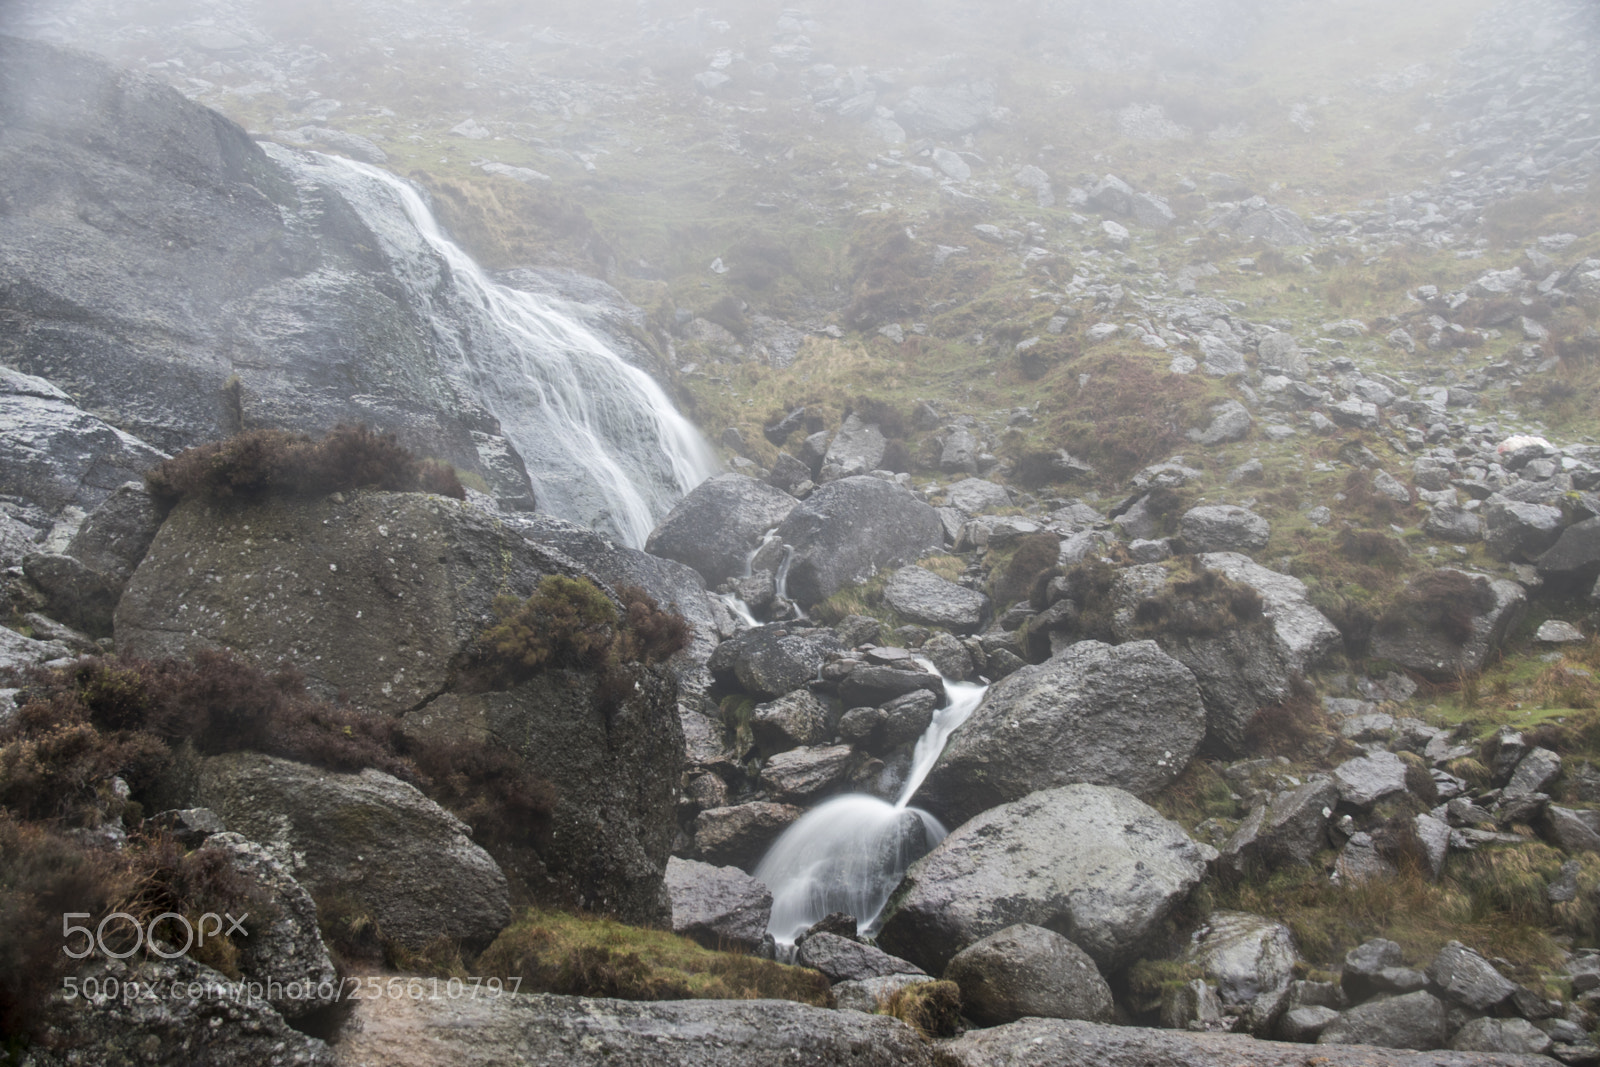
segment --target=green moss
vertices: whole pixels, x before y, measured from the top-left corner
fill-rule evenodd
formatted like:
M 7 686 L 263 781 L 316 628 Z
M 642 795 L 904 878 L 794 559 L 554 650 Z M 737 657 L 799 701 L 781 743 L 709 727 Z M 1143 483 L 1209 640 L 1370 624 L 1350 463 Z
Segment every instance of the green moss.
M 734 953 L 711 951 L 688 939 L 663 931 L 630 927 L 605 918 L 529 909 L 507 927 L 474 964 L 478 972 L 525 979 L 521 991 L 640 1000 L 781 998 L 831 1008 L 832 998 L 826 978 L 815 971 Z

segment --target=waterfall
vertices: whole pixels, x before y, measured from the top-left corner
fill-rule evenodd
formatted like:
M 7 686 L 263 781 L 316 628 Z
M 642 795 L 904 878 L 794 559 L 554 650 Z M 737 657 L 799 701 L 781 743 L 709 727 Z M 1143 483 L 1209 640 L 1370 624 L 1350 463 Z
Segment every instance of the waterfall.
M 768 930 L 779 944 L 792 945 L 796 937 L 832 911 L 855 915 L 862 933 L 875 931 L 889 898 L 910 865 L 942 841 L 948 831 L 931 813 L 908 805 L 941 754 L 951 734 L 967 720 L 983 698 L 988 686 L 945 679 L 948 699 L 915 745 L 911 770 L 895 804 L 863 793 L 834 797 L 802 816 L 773 843 L 753 874 L 774 894 Z M 937 672 L 933 665 L 919 660 L 926 669 Z
M 339 190 L 377 237 L 415 304 L 431 323 L 437 347 L 486 409 L 500 421 L 501 431 L 524 459 L 540 511 L 609 532 L 633 547 L 642 547 L 653 527 L 686 492 L 715 472 L 717 463 L 709 447 L 649 374 L 625 361 L 591 330 L 538 297 L 494 282 L 442 231 L 419 192 L 407 182 L 378 168 L 342 158 L 275 151 L 276 156 L 312 179 Z

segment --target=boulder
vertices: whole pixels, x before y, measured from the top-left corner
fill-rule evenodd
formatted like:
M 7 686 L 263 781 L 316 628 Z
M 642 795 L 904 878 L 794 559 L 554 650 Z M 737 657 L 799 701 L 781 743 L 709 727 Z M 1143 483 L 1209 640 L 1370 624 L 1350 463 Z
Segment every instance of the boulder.
M 130 482 L 118 487 L 90 513 L 66 547 L 65 553 L 101 575 L 115 588 L 118 597 L 146 553 L 160 526 L 162 518 L 153 500 L 142 484 Z
M 760 781 L 774 799 L 788 803 L 804 803 L 813 801 L 843 785 L 855 756 L 853 748 L 847 744 L 822 746 L 797 748 L 776 754 L 766 761 L 761 770 Z
M 1245 239 L 1257 238 L 1271 245 L 1282 246 L 1308 245 L 1313 243 L 1312 235 L 1298 215 L 1290 209 L 1268 203 L 1264 198 L 1256 196 L 1235 204 L 1226 205 L 1206 223 L 1208 227 L 1225 229 Z
M 270 905 L 263 922 L 244 939 L 237 966 L 245 977 L 264 986 L 268 1003 L 286 1018 L 295 1019 L 338 1002 L 337 973 L 319 930 L 316 906 L 310 895 L 264 847 L 235 832 L 209 834 L 201 848 L 225 855 L 234 871 Z
M 1430 536 L 1445 541 L 1461 544 L 1469 544 L 1479 541 L 1483 535 L 1482 519 L 1478 513 L 1452 504 L 1440 504 L 1433 505 L 1422 525 L 1423 531 Z
M 1310 603 L 1308 588 L 1298 579 L 1257 564 L 1247 556 L 1231 552 L 1213 552 L 1200 555 L 1199 561 L 1206 569 L 1218 572 L 1230 580 L 1250 586 L 1261 596 L 1265 614 L 1275 636 L 1287 669 L 1293 674 L 1304 673 L 1340 646 L 1341 638 L 1338 628 Z
M 1360 809 L 1367 809 L 1381 799 L 1406 791 L 1406 764 L 1400 757 L 1391 752 L 1381 750 L 1371 754 L 1346 761 L 1334 770 L 1334 779 L 1342 802 Z
M 809 690 L 799 689 L 766 703 L 756 706 L 751 716 L 751 731 L 757 745 L 768 753 L 777 753 L 798 747 L 818 744 L 831 739 L 832 731 L 828 709 Z
M 1483 507 L 1484 537 L 1488 551 L 1497 559 L 1518 562 L 1533 561 L 1555 544 L 1563 529 L 1564 519 L 1560 508 L 1541 504 L 1516 502 L 1500 497 L 1491 497 Z
M 1517 986 L 1502 975 L 1482 956 L 1456 941 L 1450 941 L 1437 955 L 1426 972 L 1432 986 L 1446 1000 L 1474 1012 L 1486 1012 L 1507 1001 L 1517 992 Z
M 1120 788 L 1137 795 L 1149 795 L 1172 781 L 1188 765 L 1204 734 L 1204 709 L 1191 674 L 1149 640 L 1114 646 L 1087 640 L 1070 646 L 1042 664 L 1023 667 L 993 685 L 965 725 L 957 732 L 929 778 L 923 802 L 961 822 L 999 804 L 1016 801 L 1036 791 L 1080 782 Z
M 1225 552 L 1247 553 L 1265 548 L 1270 535 L 1270 526 L 1267 521 L 1245 508 L 1233 505 L 1202 505 L 1186 511 L 1180 522 L 1180 533 L 1189 550 L 1196 553 Z
M 1460 1028 L 1450 1042 L 1449 1049 L 1472 1052 L 1523 1054 L 1539 1056 L 1549 1052 L 1553 1043 L 1551 1037 L 1526 1020 L 1519 1018 L 1502 1019 L 1478 1018 L 1468 1022 Z
M 696 855 L 710 864 L 735 866 L 746 871 L 753 871 L 773 841 L 804 813 L 804 809 L 793 805 L 763 801 L 756 801 L 743 804 L 704 810 L 697 815 L 694 826 L 694 844 Z
M 752 951 L 759 949 L 764 939 L 772 904 L 772 894 L 766 887 L 736 867 L 720 867 L 674 856 L 667 858 L 665 884 L 671 900 L 673 933 L 693 939 L 709 948 L 723 950 L 730 948 Z
M 1305 1067 L 1309 1059 L 1319 1067 L 1551 1067 L 1550 1060 L 1519 1055 L 1437 1051 L 1426 1054 L 1381 1048 L 1320 1045 L 1311 1058 L 1305 1045 L 1257 1040 L 1243 1034 L 1190 1032 L 1112 1025 L 1076 1020 L 1028 1018 L 1000 1027 L 970 1030 L 953 1041 L 941 1043 L 938 1050 L 939 1067 L 1033 1067 L 1037 1065 L 1091 1067 Z
M 947 504 L 970 515 L 984 513 L 1011 505 L 1010 493 L 1001 485 L 979 478 L 965 478 L 951 484 L 944 490 Z
M 908 1026 L 892 1017 L 817 1008 L 783 1000 L 693 1000 L 648 1002 L 529 994 L 421 999 L 379 997 L 359 1002 L 343 1031 L 338 1054 L 343 1065 L 383 1064 L 389 1067 L 432 1067 L 439 1064 L 537 1063 L 544 1067 L 588 1067 L 601 1062 L 613 1067 L 753 1067 L 760 1064 L 794 1064 L 798 1067 L 933 1067 L 931 1047 Z
M 943 545 L 943 526 L 933 508 L 898 483 L 870 476 L 845 477 L 820 488 L 793 510 L 778 527 L 777 539 L 795 550 L 787 578 L 788 595 L 803 607 L 809 607 L 845 588 L 857 585 L 884 569 L 906 564 Z
M 57 640 L 38 640 L 27 637 L 6 627 L 0 627 L 0 669 L 22 669 L 72 657 L 73 652 L 67 645 Z
M 780 524 L 799 502 L 786 492 L 738 473 L 727 473 L 706 480 L 681 499 L 651 533 L 644 550 L 653 555 L 675 560 L 694 568 L 711 587 L 747 573 L 750 556 L 759 546 L 764 535 Z
M 1449 1036 L 1445 1005 L 1437 998 L 1424 990 L 1413 993 L 1371 1000 L 1347 1011 L 1323 1030 L 1316 1041 L 1319 1046 L 1331 1044 L 1368 1045 L 1390 1048 L 1428 1050 L 1442 1048 Z
M 943 681 L 938 674 L 926 670 L 907 658 L 902 665 L 863 664 L 853 667 L 840 683 L 838 693 L 846 707 L 885 704 L 898 698 L 922 691 L 931 692 L 942 702 L 945 692 Z
M 95 637 L 106 637 L 112 634 L 113 615 L 121 591 L 114 582 L 98 572 L 90 569 L 72 556 L 52 553 L 39 553 L 25 556 L 22 570 L 45 597 L 45 610 L 50 617 Z
M 1300 959 L 1291 931 L 1282 924 L 1261 916 L 1237 911 L 1217 910 L 1192 936 L 1184 957 L 1199 967 L 1226 1006 L 1249 1006 L 1259 998 L 1276 994 L 1287 989 L 1294 976 L 1294 969 Z
M 1208 855 L 1177 826 L 1129 793 L 1112 787 L 1080 784 L 1042 791 L 987 811 L 958 827 L 933 851 L 912 865 L 890 905 L 878 939 L 882 947 L 939 974 L 957 952 L 983 937 L 1017 923 L 1042 926 L 1067 936 L 1092 956 L 1104 972 L 1121 969 L 1159 933 L 1164 922 L 1204 875 Z
M 819 931 L 807 934 L 797 947 L 796 963 L 820 971 L 833 983 L 862 980 L 900 974 L 925 975 L 922 969 L 906 960 L 900 959 L 872 946 L 838 934 Z
M 323 1041 L 294 1029 L 262 995 L 249 996 L 239 982 L 185 956 L 172 959 L 89 960 L 73 974 L 78 988 L 130 991 L 130 995 L 104 996 L 90 1004 L 81 997 L 70 1002 L 58 991 L 59 1010 L 51 1013 L 43 1044 L 23 1053 L 20 1062 L 33 1067 L 55 1067 L 59 1064 L 137 1065 L 190 1064 L 205 1067 L 332 1067 L 342 1060 Z
M 1258 803 L 1222 849 L 1221 861 L 1229 870 L 1242 871 L 1253 864 L 1269 868 L 1292 864 L 1308 866 L 1316 853 L 1328 847 L 1327 827 L 1332 812 L 1339 799 L 1338 788 L 1330 778 L 1319 776 L 1296 788 L 1279 793 L 1266 803 Z
M 1337 858 L 1331 879 L 1335 884 L 1354 886 L 1373 881 L 1388 881 L 1398 874 L 1397 867 L 1381 853 L 1373 836 L 1363 831 L 1357 831 L 1351 835 Z
M 948 581 L 921 567 L 911 566 L 896 570 L 883 591 L 884 602 L 891 608 L 909 621 L 942 628 L 956 634 L 971 634 L 980 628 L 988 617 L 991 607 L 989 598 L 983 594 Z
M 887 446 L 886 438 L 877 425 L 862 419 L 858 414 L 851 413 L 843 422 L 831 441 L 823 459 L 818 481 L 825 483 L 852 476 L 866 475 L 879 468 Z
M 1420 617 L 1400 614 L 1393 623 L 1381 619 L 1372 636 L 1368 652 L 1375 658 L 1388 660 L 1434 680 L 1452 680 L 1463 674 L 1477 673 L 1500 647 L 1527 607 L 1527 594 L 1519 584 L 1505 579 L 1493 579 L 1440 567 L 1440 571 L 1463 576 L 1471 586 L 1468 603 L 1446 607 L 1436 616 L 1423 612 Z M 1409 589 L 1418 588 L 1415 579 Z
M 1028 1016 L 1110 1022 L 1115 1011 L 1111 992 L 1092 959 L 1070 940 L 1050 930 L 1027 924 L 1013 925 L 981 939 L 952 957 L 943 976 L 960 987 L 963 1014 L 981 1026 L 1001 1025 Z
M 709 663 L 712 673 L 725 683 L 734 685 L 759 698 L 770 700 L 802 688 L 819 675 L 823 664 L 829 657 L 846 651 L 846 647 L 830 629 L 798 629 L 786 624 L 770 624 L 745 630 L 719 644 Z
M 1556 578 L 1575 582 L 1588 580 L 1600 571 L 1600 516 L 1580 522 L 1566 528 L 1552 547 L 1538 557 L 1537 566 L 1539 574 L 1547 579 Z
M 486 945 L 511 918 L 506 879 L 492 858 L 470 840 L 468 827 L 403 781 L 371 768 L 358 774 L 333 773 L 279 758 L 242 752 L 206 758 L 201 765 L 196 788 L 196 802 L 217 812 L 234 831 L 262 845 L 280 865 L 312 893 L 344 894 L 375 921 L 385 937 L 415 949 L 443 936 L 473 944 Z
M 970 81 L 945 87 L 913 86 L 894 109 L 894 119 L 911 132 L 934 137 L 942 137 L 970 132 L 987 123 L 994 109 L 995 88 L 991 83 L 984 81 Z
M 892 974 L 880 977 L 840 982 L 833 985 L 831 990 L 837 1009 L 864 1012 L 868 1014 L 882 1013 L 894 993 L 904 988 L 934 981 L 932 977 L 921 974 Z

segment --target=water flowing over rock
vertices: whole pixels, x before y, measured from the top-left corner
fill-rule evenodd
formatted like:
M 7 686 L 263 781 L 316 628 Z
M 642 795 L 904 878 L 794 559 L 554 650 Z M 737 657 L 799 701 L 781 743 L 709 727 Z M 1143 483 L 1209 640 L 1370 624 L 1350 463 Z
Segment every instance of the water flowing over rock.
M 1018 800 L 1038 790 L 1080 782 L 1118 787 L 1140 796 L 1154 792 L 1174 779 L 1188 764 L 1205 734 L 1205 712 L 1192 674 L 1148 640 L 1115 646 L 1087 640 L 1070 646 L 1043 664 L 1023 667 L 994 685 L 975 713 L 956 735 L 930 777 L 927 803 L 959 823 L 1001 803 Z
M 729 473 L 703 481 L 678 502 L 647 539 L 645 546 L 647 552 L 693 566 L 713 588 L 726 579 L 748 574 L 750 558 L 765 533 L 777 526 L 799 502 L 787 493 L 740 474 Z
M 1086 950 L 1105 972 L 1121 968 L 1159 932 L 1162 923 L 1187 896 L 1205 873 L 1206 853 L 1176 825 L 1130 794 L 1112 787 L 1081 784 L 1046 790 L 989 810 L 957 828 L 933 852 L 911 866 L 879 934 L 879 945 L 937 974 L 961 948 L 1017 922 L 1056 930 Z

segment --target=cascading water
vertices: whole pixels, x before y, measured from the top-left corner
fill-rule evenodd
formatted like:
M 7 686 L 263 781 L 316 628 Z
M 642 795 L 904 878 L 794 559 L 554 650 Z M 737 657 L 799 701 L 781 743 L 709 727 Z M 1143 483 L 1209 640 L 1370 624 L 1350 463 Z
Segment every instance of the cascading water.
M 833 911 L 854 915 L 862 932 L 873 932 L 889 897 L 911 864 L 942 841 L 948 831 L 932 814 L 908 805 L 943 750 L 951 734 L 967 720 L 983 698 L 988 686 L 945 680 L 948 703 L 938 711 L 914 749 L 912 767 L 895 804 L 870 795 L 852 794 L 831 799 L 801 817 L 772 845 L 753 876 L 773 893 L 773 904 L 768 929 L 778 943 L 791 946 L 796 936 Z
M 438 346 L 458 362 L 463 379 L 500 423 L 502 432 L 524 458 L 541 511 L 607 531 L 640 548 L 656 524 L 686 492 L 714 473 L 718 464 L 709 447 L 649 374 L 625 361 L 594 333 L 537 296 L 495 283 L 443 233 L 419 193 L 402 179 L 380 169 L 337 157 L 295 154 L 293 166 L 342 193 L 381 242 L 413 299 L 430 319 Z

